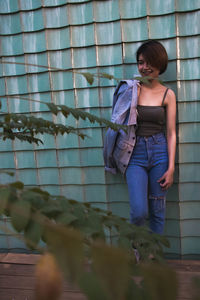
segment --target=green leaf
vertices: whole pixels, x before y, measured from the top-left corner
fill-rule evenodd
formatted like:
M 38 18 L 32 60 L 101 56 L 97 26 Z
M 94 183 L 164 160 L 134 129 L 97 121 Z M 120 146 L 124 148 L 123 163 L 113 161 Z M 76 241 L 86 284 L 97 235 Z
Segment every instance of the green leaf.
M 94 245 L 92 251 L 92 257 L 94 269 L 101 282 L 103 287 L 110 299 L 120 300 L 125 298 L 126 291 L 127 291 L 130 278 L 130 271 L 131 271 L 129 263 L 129 257 L 127 252 L 121 249 L 108 246 L 102 243 L 103 244 L 97 243 L 99 244 Z
M 102 216 L 100 215 L 96 212 L 92 210 L 89 210 L 88 214 L 86 215 L 85 222 L 85 226 L 82 228 L 79 229 L 84 232 L 86 234 L 93 236 L 98 236 L 98 235 L 102 236 L 103 228 L 102 220 Z
M 46 191 L 39 189 L 41 188 L 35 187 L 28 190 L 35 192 L 33 193 L 37 193 L 40 194 L 46 201 L 50 196 L 50 194 Z
M 18 189 L 23 189 L 24 188 L 24 184 L 22 182 L 18 181 L 10 184 L 9 183 L 10 186 L 15 188 Z
M 2 170 L 0 170 L 0 173 L 6 174 L 13 177 L 15 173 L 13 172 Z
M 114 76 L 106 73 L 100 73 L 100 75 L 101 77 L 106 78 L 110 80 L 114 79 Z
M 0 191 L 0 215 L 3 214 L 4 214 L 6 208 L 8 203 L 10 194 L 10 190 L 7 188 L 1 188 Z
M 9 201 L 9 206 L 11 204 L 11 205 L 16 201 L 18 200 L 17 191 L 17 190 L 13 185 L 9 185 L 8 188 L 10 191 Z M 8 210 L 9 208 L 9 207 L 8 205 Z
M 119 247 L 125 248 L 126 249 L 130 249 L 131 246 L 130 239 L 126 237 L 119 237 L 118 242 Z
M 170 244 L 169 240 L 165 237 L 163 236 L 159 236 L 159 240 L 161 244 L 162 243 L 165 247 L 170 248 Z
M 33 207 L 37 209 L 42 209 L 40 208 L 44 205 L 45 201 L 42 196 L 42 194 L 40 194 L 31 190 L 25 190 L 22 195 L 22 199 L 25 201 L 31 203 L 29 204 L 33 206 Z
M 83 238 L 79 232 L 71 228 L 56 224 L 52 224 L 48 223 L 46 227 L 45 236 L 50 250 L 55 256 L 63 272 L 67 278 L 73 280 L 79 277 L 83 266 Z
M 11 115 L 9 114 L 7 114 L 4 119 L 5 121 L 5 123 L 9 123 L 11 119 Z
M 102 289 L 102 286 L 100 282 L 95 273 L 89 272 L 84 272 L 80 277 L 79 282 L 79 286 L 84 293 L 87 297 L 88 300 L 107 300 L 109 299 L 105 292 L 106 291 Z
M 41 225 L 35 220 L 31 220 L 26 228 L 25 227 L 24 235 L 26 243 L 27 246 L 31 249 L 35 249 L 37 246 L 41 238 L 43 231 L 43 229 Z M 34 219 L 34 216 L 33 217 Z
M 119 223 L 118 231 L 119 231 L 120 236 L 131 236 L 133 232 L 133 230 L 128 222 L 122 221 L 122 219 Z
M 57 115 L 57 114 L 59 111 L 57 107 L 54 103 L 47 103 L 47 105 L 52 113 L 56 115 Z
M 91 207 L 91 203 L 87 202 L 85 202 L 82 204 L 88 208 L 90 208 Z
M 166 300 L 170 299 L 171 300 L 176 300 L 177 298 L 177 290 L 178 284 L 176 274 L 172 269 L 167 266 L 156 264 L 151 264 L 147 265 L 144 265 L 141 267 L 142 271 L 142 275 L 144 279 L 144 289 L 148 292 L 149 296 L 149 299 L 161 300 L 160 299 Z
M 56 218 L 56 222 L 64 225 L 68 225 L 72 223 L 73 221 L 77 220 L 77 218 L 74 214 L 66 212 L 61 214 Z
M 192 281 L 193 295 L 193 300 L 200 300 L 200 276 L 196 277 L 193 277 Z
M 56 217 L 58 214 L 62 213 L 62 209 L 60 205 L 57 201 L 53 200 L 52 201 L 48 201 L 48 203 L 41 209 L 41 213 L 45 214 L 44 215 L 49 217 L 52 218 Z
M 14 228 L 19 232 L 20 232 L 25 229 L 29 221 L 30 217 L 31 210 L 31 206 L 29 202 L 24 200 L 20 200 L 18 201 L 17 201 L 12 205 L 10 210 L 11 222 Z
M 92 85 L 93 81 L 94 81 L 94 77 L 91 73 L 87 72 L 82 72 L 81 74 L 84 76 L 89 84 Z
M 148 85 L 149 83 L 150 85 L 150 80 L 153 78 L 151 76 L 147 76 L 143 77 L 137 76 L 139 77 L 134 77 L 134 79 L 139 81 Z
M 113 217 L 104 216 L 103 218 L 103 222 L 104 226 L 105 226 L 111 229 L 111 228 L 117 224 L 115 219 L 111 218 Z

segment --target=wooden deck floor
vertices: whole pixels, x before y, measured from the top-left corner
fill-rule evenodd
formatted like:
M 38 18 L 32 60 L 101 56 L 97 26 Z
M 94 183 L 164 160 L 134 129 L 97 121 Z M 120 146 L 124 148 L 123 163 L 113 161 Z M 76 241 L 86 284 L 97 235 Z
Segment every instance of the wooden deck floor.
M 34 271 L 35 265 L 39 259 L 39 255 L 27 254 L 0 254 L 0 300 L 34 300 L 34 290 L 35 284 Z M 86 300 L 85 296 L 77 289 L 73 289 L 70 285 L 65 282 L 63 289 L 63 292 L 61 300 Z
M 0 254 L 0 300 L 34 300 L 34 287 L 35 283 L 34 272 L 34 267 L 39 257 L 38 255 L 28 254 Z M 187 300 L 192 299 L 192 277 L 200 277 L 200 261 L 188 261 L 172 260 L 168 262 L 171 267 L 177 272 L 179 283 L 179 294 L 177 300 Z M 63 289 L 63 294 L 61 300 L 86 300 L 83 294 L 77 289 L 72 289 L 69 284 L 65 283 Z

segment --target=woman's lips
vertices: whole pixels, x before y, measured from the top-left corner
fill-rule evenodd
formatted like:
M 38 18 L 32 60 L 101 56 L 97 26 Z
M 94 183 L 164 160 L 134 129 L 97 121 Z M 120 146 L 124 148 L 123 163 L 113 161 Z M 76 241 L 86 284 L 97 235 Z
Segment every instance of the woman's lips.
M 144 71 L 141 73 L 145 76 L 149 76 L 153 71 Z

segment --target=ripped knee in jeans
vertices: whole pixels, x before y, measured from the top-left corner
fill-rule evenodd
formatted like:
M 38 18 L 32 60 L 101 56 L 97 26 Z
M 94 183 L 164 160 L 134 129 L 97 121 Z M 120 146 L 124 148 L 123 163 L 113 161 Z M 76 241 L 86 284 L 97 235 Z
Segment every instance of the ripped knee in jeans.
M 149 195 L 149 204 L 151 212 L 159 212 L 165 210 L 166 204 L 166 196 L 159 196 Z

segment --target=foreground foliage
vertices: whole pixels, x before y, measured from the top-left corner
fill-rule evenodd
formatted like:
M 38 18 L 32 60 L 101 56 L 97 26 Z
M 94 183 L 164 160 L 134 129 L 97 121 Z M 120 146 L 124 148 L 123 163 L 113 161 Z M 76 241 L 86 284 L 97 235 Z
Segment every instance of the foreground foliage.
M 142 227 L 137 228 L 134 224 L 129 224 L 126 219 L 113 215 L 111 211 L 105 211 L 101 209 L 93 207 L 90 203 L 83 203 L 61 196 L 52 196 L 49 193 L 38 188 L 26 188 L 22 182 L 15 182 L 9 184 L 0 186 L 0 214 L 4 214 L 11 218 L 11 223 L 17 232 L 23 232 L 27 246 L 36 249 L 41 239 L 45 241 L 46 236 L 45 231 L 47 224 L 63 226 L 80 231 L 84 238 L 84 244 L 88 246 L 95 240 L 107 241 L 127 250 L 131 249 L 131 243 L 134 242 L 134 246 L 138 249 L 142 260 L 146 261 L 151 253 L 156 261 L 162 260 L 163 253 L 162 246 L 169 246 L 168 242 L 164 237 L 154 234 L 149 234 L 148 228 Z M 111 232 L 112 237 L 111 242 L 109 237 Z
M 93 207 L 88 203 L 82 203 L 60 196 L 52 196 L 48 193 L 37 188 L 25 188 L 22 182 L 17 182 L 0 186 L 0 214 L 9 217 L 12 225 L 17 232 L 21 233 L 27 245 L 30 249 L 35 249 L 42 253 L 47 251 L 54 256 L 59 267 L 66 278 L 80 287 L 83 292 L 87 295 L 88 299 L 94 300 L 103 299 L 113 300 L 132 299 L 150 299 L 154 300 L 163 298 L 173 300 L 176 296 L 176 278 L 174 272 L 163 264 L 149 264 L 153 256 L 154 262 L 163 262 L 163 256 L 162 245 L 169 246 L 165 238 L 155 234 L 150 234 L 146 228 L 139 228 L 129 223 L 124 219 L 114 215 L 110 212 Z M 132 241 L 137 248 L 140 254 L 140 265 L 137 264 L 131 245 Z M 112 246 L 108 234 L 110 232 L 114 232 L 113 237 L 115 246 Z M 55 291 L 59 293 L 60 279 L 55 287 Z M 44 285 L 41 292 L 43 294 L 46 280 L 50 277 L 44 278 Z M 41 240 L 45 241 L 45 246 L 41 247 Z M 48 259 L 52 264 L 52 259 L 48 257 Z M 54 274 L 51 274 L 50 278 L 54 278 Z M 55 285 L 57 280 L 52 280 Z M 165 296 L 163 296 L 163 291 L 166 291 Z M 49 287 L 53 288 L 51 283 Z M 38 267 L 40 271 L 40 263 Z
M 34 143 L 38 144 L 44 142 L 36 135 L 45 133 L 51 135 L 66 134 L 70 134 L 70 133 L 79 135 L 84 140 L 85 135 L 80 132 L 79 129 L 71 126 L 67 126 L 46 120 L 42 118 L 35 117 L 33 114 L 27 113 L 26 114 L 1 112 L 0 117 L 0 137 L 4 140 L 8 139 L 13 140 L 17 139 L 22 141 L 26 141 L 30 143 Z M 54 115 L 61 114 L 67 119 L 70 115 L 77 120 L 81 119 L 84 120 L 88 119 L 90 123 L 96 123 L 104 127 L 108 128 L 108 127 L 116 131 L 120 129 L 126 130 L 126 126 L 115 124 L 104 118 L 101 118 L 95 115 L 82 110 L 83 109 L 74 108 L 64 105 L 57 105 L 53 102 L 49 103 L 42 101 L 25 97 L 22 95 L 4 95 L 6 96 L 0 96 L 5 102 L 5 98 L 10 101 L 18 99 L 30 102 L 36 102 L 43 104 L 47 106 L 47 111 L 51 112 Z M 109 80 L 114 80 L 118 81 L 121 79 L 116 78 L 112 75 L 105 73 L 100 73 L 80 72 L 73 70 L 69 70 L 41 65 L 24 63 L 5 61 L 0 60 L 0 64 L 9 64 L 22 65 L 43 68 L 49 71 L 61 71 L 77 73 L 84 77 L 89 85 L 92 85 L 95 77 L 100 78 L 105 78 Z M 149 78 L 148 76 L 143 78 L 139 77 L 135 77 L 135 79 L 143 82 L 148 83 Z M 0 109 L 2 108 L 2 104 L 0 101 Z
M 1 114 L 0 125 L 1 132 L 0 133 L 0 137 L 4 140 L 8 139 L 13 140 L 17 139 L 22 141 L 26 141 L 30 143 L 36 143 L 38 146 L 41 142 L 43 145 L 43 141 L 36 136 L 39 134 L 44 134 L 44 133 L 52 135 L 65 134 L 76 134 L 83 139 L 85 138 L 85 135 L 80 132 L 78 128 L 61 124 L 57 124 L 54 122 L 33 116 L 34 115 L 28 115 L 12 113 Z M 47 103 L 40 101 L 40 103 L 46 104 L 48 108 L 52 114 L 56 115 L 60 112 L 66 118 L 71 115 L 77 120 L 81 119 L 84 120 L 88 119 L 92 123 L 97 123 L 107 128 L 108 127 L 116 131 L 120 129 L 126 130 L 126 126 L 115 124 L 103 118 L 100 118 L 92 114 L 83 111 L 79 109 L 71 108 L 65 105 L 56 105 L 52 103 Z

